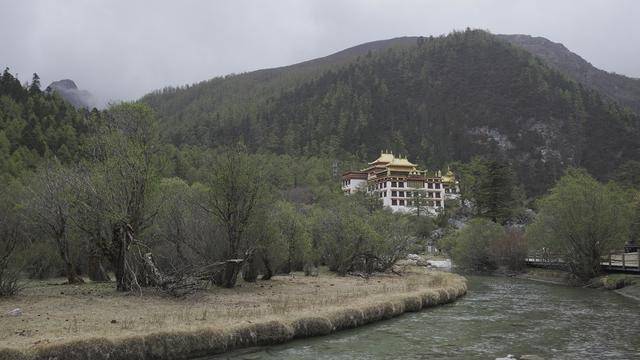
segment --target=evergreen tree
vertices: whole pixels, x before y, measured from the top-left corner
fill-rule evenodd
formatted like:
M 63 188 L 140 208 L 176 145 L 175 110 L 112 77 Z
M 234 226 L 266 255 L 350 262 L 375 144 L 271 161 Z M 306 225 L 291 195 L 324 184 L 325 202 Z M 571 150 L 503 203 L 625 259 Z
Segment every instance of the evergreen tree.
M 32 94 L 37 94 L 41 93 L 41 89 L 40 78 L 37 73 L 34 73 L 32 79 L 32 81 L 29 87 L 29 93 Z

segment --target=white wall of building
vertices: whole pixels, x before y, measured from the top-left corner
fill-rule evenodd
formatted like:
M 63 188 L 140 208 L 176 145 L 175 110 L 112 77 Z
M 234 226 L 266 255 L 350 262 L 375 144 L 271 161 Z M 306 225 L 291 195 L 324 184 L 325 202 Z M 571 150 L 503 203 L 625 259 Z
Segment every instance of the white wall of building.
M 361 179 L 346 179 L 348 180 L 343 180 L 342 189 L 346 194 L 351 194 L 356 192 L 360 190 L 366 189 L 367 184 L 367 180 Z

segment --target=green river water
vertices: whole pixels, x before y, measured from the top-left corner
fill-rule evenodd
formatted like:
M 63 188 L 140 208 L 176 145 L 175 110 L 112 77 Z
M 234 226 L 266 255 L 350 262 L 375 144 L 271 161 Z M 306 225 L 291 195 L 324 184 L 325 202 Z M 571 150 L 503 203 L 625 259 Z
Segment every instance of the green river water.
M 640 303 L 609 291 L 566 287 L 512 278 L 471 276 L 469 280 L 469 293 L 454 303 L 403 315 L 397 318 L 326 336 L 293 341 L 282 345 L 244 350 L 219 356 L 213 359 L 493 359 L 510 355 L 534 354 L 546 359 L 640 359 Z

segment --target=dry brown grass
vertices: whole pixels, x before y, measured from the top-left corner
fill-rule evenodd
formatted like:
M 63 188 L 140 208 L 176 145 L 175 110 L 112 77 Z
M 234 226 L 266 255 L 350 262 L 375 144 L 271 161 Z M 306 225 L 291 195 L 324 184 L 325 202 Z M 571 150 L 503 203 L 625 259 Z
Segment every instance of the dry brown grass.
M 269 281 L 253 283 L 241 283 L 239 287 L 232 289 L 215 288 L 188 298 L 179 300 L 152 293 L 137 295 L 128 295 L 115 292 L 112 284 L 56 285 L 33 283 L 18 297 L 0 300 L 0 309 L 3 313 L 15 307 L 23 308 L 24 314 L 18 317 L 0 316 L 0 350 L 0 358 L 17 358 L 8 349 L 17 349 L 36 357 L 54 356 L 64 354 L 64 358 L 100 358 L 99 354 L 110 353 L 109 358 L 169 358 L 204 355 L 241 347 L 278 343 L 294 338 L 325 334 L 398 315 L 406 311 L 418 311 L 423 307 L 451 301 L 466 291 L 465 280 L 457 275 L 415 268 L 402 277 L 391 275 L 365 279 L 357 277 L 339 277 L 323 271 L 319 277 L 289 276 L 277 276 Z

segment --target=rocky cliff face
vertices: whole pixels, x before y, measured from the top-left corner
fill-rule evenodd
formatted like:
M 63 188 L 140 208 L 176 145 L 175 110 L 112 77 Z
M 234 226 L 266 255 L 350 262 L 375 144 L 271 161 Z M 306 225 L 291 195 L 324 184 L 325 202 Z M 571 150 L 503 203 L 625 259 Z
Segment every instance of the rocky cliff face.
M 572 52 L 562 44 L 553 42 L 545 38 L 518 34 L 514 35 L 495 35 L 512 44 L 522 48 L 543 60 L 548 65 L 581 84 L 604 95 L 640 114 L 640 79 L 632 78 L 598 69 L 578 55 Z
M 97 107 L 97 101 L 91 93 L 85 90 L 80 90 L 72 80 L 68 79 L 64 79 L 51 83 L 46 89 L 47 92 L 56 92 L 63 98 L 77 108 L 85 108 L 89 109 Z

